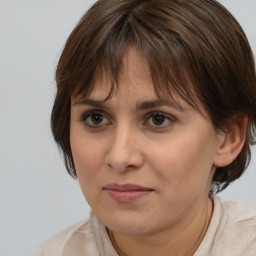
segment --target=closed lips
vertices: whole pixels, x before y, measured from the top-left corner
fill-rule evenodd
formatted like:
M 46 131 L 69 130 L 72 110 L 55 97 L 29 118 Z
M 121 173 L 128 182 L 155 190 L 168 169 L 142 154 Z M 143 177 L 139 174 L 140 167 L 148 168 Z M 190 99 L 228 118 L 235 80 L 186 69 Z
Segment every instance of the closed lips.
M 153 191 L 153 189 L 145 187 L 139 186 L 140 185 L 128 184 L 123 185 L 115 184 L 108 184 L 108 185 L 104 187 L 104 189 L 109 190 L 124 191 L 122 192 L 129 191 Z
M 150 194 L 153 190 L 149 188 L 144 187 L 132 184 L 119 185 L 117 184 L 109 184 L 103 189 L 105 189 L 110 197 L 111 198 L 116 202 L 123 204 L 131 203 L 136 202 Z

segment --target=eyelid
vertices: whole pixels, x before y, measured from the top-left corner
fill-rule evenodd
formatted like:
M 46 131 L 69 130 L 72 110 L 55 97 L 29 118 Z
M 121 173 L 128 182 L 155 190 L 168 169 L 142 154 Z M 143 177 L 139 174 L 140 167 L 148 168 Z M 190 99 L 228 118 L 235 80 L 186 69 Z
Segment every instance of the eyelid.
M 94 129 L 101 128 L 106 125 L 107 125 L 109 124 L 105 124 L 93 125 L 90 124 L 85 120 L 94 114 L 98 114 L 103 116 L 103 118 L 106 118 L 109 122 L 107 123 L 110 123 L 111 119 L 109 117 L 104 111 L 100 110 L 89 110 L 91 111 L 86 111 L 86 112 L 82 114 L 81 118 L 80 118 L 83 123 L 88 127 Z
M 81 115 L 80 120 L 88 127 L 92 129 L 95 129 L 104 128 L 104 126 L 107 126 L 111 124 L 112 122 L 112 118 L 109 116 L 110 115 L 103 110 L 97 109 L 91 109 L 93 110 L 88 110 Z M 172 125 L 172 123 L 176 121 L 176 118 L 172 115 L 165 113 L 161 111 L 153 111 L 146 113 L 144 116 L 143 126 L 147 127 L 147 126 L 152 128 L 153 129 L 162 129 L 167 128 Z M 93 115 L 93 114 L 97 114 L 102 115 L 104 119 L 107 119 L 107 122 L 98 124 L 90 124 L 86 119 Z M 162 116 L 165 118 L 163 124 L 158 125 L 156 123 L 155 126 L 152 122 L 150 125 L 150 119 L 157 115 Z M 164 124 L 167 120 L 168 122 L 168 124 Z
M 147 113 L 145 116 L 146 121 L 144 123 L 150 122 L 149 121 L 149 119 L 157 115 L 162 116 L 169 120 L 171 123 L 176 121 L 176 118 L 169 114 L 164 113 L 160 111 L 152 111 L 154 112 Z M 151 126 L 158 129 L 165 128 L 169 127 L 171 124 L 167 125 L 161 126 L 154 125 L 156 126 L 153 125 L 149 125 Z
M 102 116 L 109 118 L 107 119 L 111 119 L 107 116 L 109 115 L 104 111 L 99 109 L 91 109 L 93 110 L 88 110 L 84 111 L 81 115 L 81 121 L 85 120 L 84 119 L 92 114 L 97 114 L 104 115 Z

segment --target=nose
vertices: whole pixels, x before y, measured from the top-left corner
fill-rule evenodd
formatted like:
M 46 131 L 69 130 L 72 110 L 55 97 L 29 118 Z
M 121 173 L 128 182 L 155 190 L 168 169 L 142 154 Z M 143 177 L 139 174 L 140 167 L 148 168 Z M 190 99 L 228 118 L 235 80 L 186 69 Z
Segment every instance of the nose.
M 137 170 L 142 166 L 144 162 L 144 158 L 143 153 L 139 146 L 139 138 L 138 134 L 130 129 L 123 127 L 118 128 L 113 134 L 108 151 L 105 158 L 106 164 L 113 170 L 117 172 L 121 173 L 125 172 L 129 170 Z

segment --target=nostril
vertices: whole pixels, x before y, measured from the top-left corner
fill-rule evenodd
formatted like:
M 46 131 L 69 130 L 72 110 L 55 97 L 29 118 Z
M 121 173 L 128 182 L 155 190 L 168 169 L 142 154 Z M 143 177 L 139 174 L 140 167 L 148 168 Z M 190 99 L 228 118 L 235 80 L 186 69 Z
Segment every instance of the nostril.
M 135 133 L 126 127 L 127 128 L 122 130 L 120 126 L 118 130 L 114 135 L 112 142 L 109 147 L 105 157 L 105 161 L 108 167 L 117 172 L 124 172 L 132 170 L 136 170 L 142 166 L 144 161 L 143 159 L 143 155 L 141 151 L 137 146 L 137 141 L 134 140 L 135 136 L 131 136 Z
M 112 170 L 120 173 L 129 171 L 138 170 L 143 165 L 144 161 L 142 156 L 137 155 L 137 157 L 134 153 L 134 155 L 129 157 L 127 161 L 127 159 L 125 160 L 120 158 L 116 159 L 113 159 L 107 158 L 106 161 L 107 166 Z

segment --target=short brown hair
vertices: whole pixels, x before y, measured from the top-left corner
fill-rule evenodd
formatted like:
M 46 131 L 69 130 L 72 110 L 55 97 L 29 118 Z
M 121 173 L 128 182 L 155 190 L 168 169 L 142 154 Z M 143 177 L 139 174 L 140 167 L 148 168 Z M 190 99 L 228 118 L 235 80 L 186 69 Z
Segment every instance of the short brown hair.
M 244 114 L 248 116 L 249 122 L 244 146 L 238 157 L 229 165 L 225 167 L 217 168 L 212 181 L 211 193 L 216 193 L 223 190 L 232 182 L 241 176 L 250 161 L 250 144 L 255 144 L 256 122 L 256 84 L 254 60 L 251 49 L 245 34 L 235 18 L 220 4 L 214 0 L 106 0 L 98 0 L 82 18 L 69 37 L 59 60 L 56 72 L 57 92 L 52 112 L 51 121 L 52 130 L 55 140 L 63 153 L 66 167 L 71 176 L 76 177 L 76 173 L 69 141 L 71 96 L 73 94 L 86 96 L 92 89 L 96 80 L 105 72 L 112 81 L 111 95 L 118 84 L 119 75 L 122 68 L 122 59 L 129 46 L 133 44 L 146 59 L 150 69 L 156 93 L 160 98 L 168 94 L 171 98 L 174 91 L 200 112 L 199 103 L 203 105 L 209 114 L 215 129 L 223 129 L 228 122 L 237 114 Z

